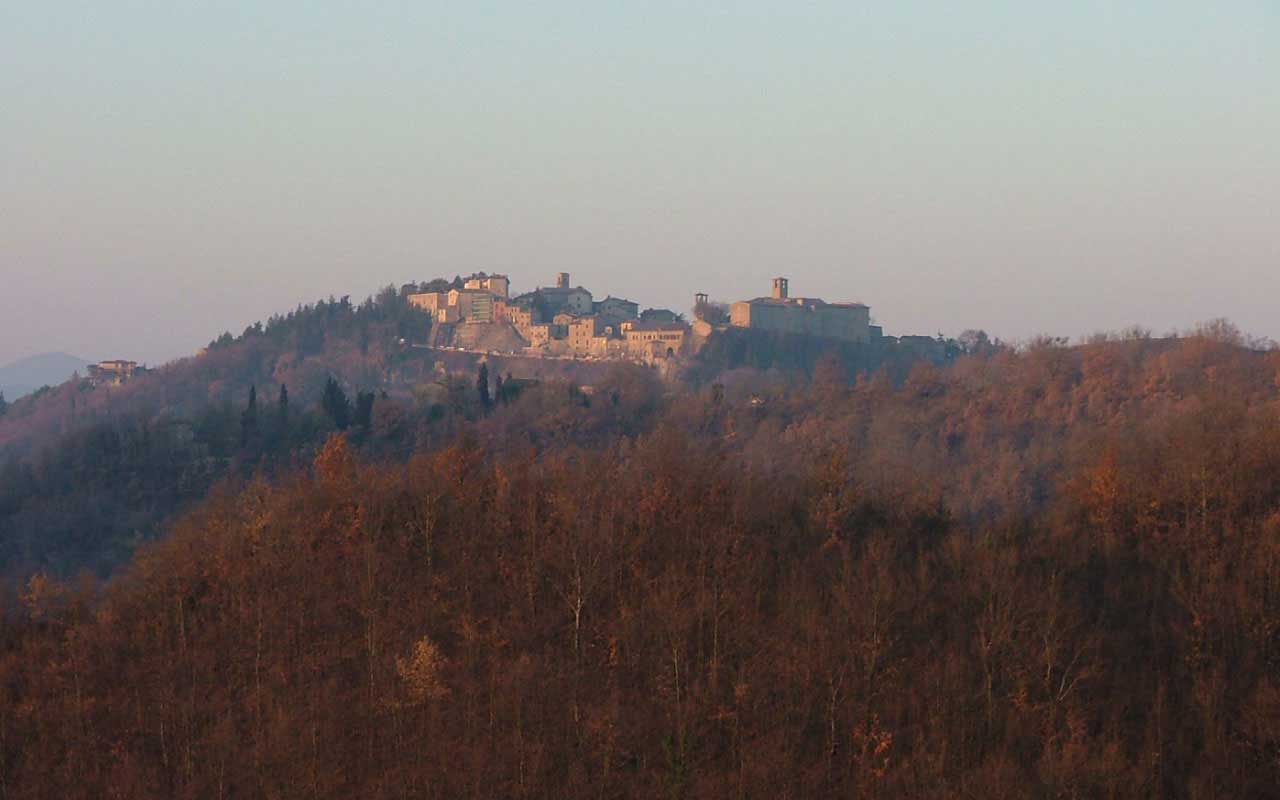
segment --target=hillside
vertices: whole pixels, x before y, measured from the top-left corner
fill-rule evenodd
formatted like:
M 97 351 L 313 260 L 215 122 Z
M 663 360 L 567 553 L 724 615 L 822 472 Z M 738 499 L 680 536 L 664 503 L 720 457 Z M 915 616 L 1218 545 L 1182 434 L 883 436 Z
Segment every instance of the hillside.
M 943 367 L 965 352 L 958 342 L 926 337 L 884 337 L 867 342 L 851 342 L 803 335 L 746 328 L 728 327 L 711 334 L 685 373 L 686 379 L 695 384 L 708 384 L 735 370 L 812 374 L 823 358 L 835 358 L 850 378 L 884 371 L 896 383 L 900 383 L 920 361 Z
M 87 381 L 68 381 L 10 404 L 0 418 L 0 572 L 20 576 L 40 569 L 67 576 L 85 568 L 104 575 L 127 560 L 134 547 L 160 536 L 174 515 L 196 503 L 220 482 L 271 476 L 308 461 L 331 431 L 351 430 L 354 444 L 368 456 L 403 460 L 421 449 L 443 446 L 459 430 L 487 416 L 486 426 L 507 425 L 506 418 L 528 419 L 526 430 L 511 430 L 513 439 L 593 441 L 601 429 L 599 406 L 628 386 L 641 406 L 650 398 L 723 379 L 731 384 L 747 375 L 808 374 L 823 354 L 838 356 L 850 376 L 882 368 L 899 384 L 921 355 L 893 345 L 864 349 L 806 337 L 779 338 L 732 331 L 713 336 L 704 356 L 690 364 L 685 384 L 674 371 L 662 372 L 663 388 L 653 370 L 609 362 L 482 355 L 421 347 L 431 336 L 430 317 L 405 301 L 405 291 L 389 289 L 359 304 L 344 298 L 316 302 L 250 327 L 237 336 L 222 334 L 203 353 L 149 370 L 120 386 L 93 386 Z M 485 360 L 495 397 L 499 379 L 517 378 L 501 396 L 507 402 L 532 385 L 538 404 L 556 398 L 531 421 L 526 408 L 497 411 L 483 406 L 474 383 Z M 486 345 L 466 338 L 501 328 L 461 325 L 456 344 Z M 605 415 L 629 431 L 645 431 L 644 417 L 627 418 Z M 721 346 L 718 337 L 751 343 L 744 358 L 738 345 Z M 582 388 L 598 397 L 593 413 L 581 412 L 592 401 Z M 510 346 L 491 340 L 484 349 Z M 438 279 L 427 286 L 454 285 Z
M 218 491 L 105 587 L 35 577 L 10 592 L 0 631 L 0 767 L 21 797 L 159 796 L 456 797 L 1269 797 L 1280 775 L 1280 352 L 1254 350 L 1223 328 L 1183 339 L 1107 338 L 1072 348 L 1053 341 L 914 368 L 899 386 L 884 371 L 852 383 L 838 356 L 820 358 L 808 377 L 742 368 L 701 390 L 669 393 L 644 370 L 616 372 L 589 397 L 551 381 L 467 412 L 475 385 L 440 387 L 463 404 L 426 424 L 448 429 L 414 442 L 406 461 L 384 459 L 406 439 L 397 417 L 330 438 L 307 465 Z
M 155 368 L 118 387 L 93 387 L 86 381 L 70 381 L 11 404 L 0 416 L 0 573 L 18 576 L 41 570 L 68 576 L 86 568 L 104 575 L 127 560 L 136 545 L 160 536 L 173 515 L 201 500 L 217 483 L 271 475 L 308 462 L 329 432 L 348 431 L 361 450 L 376 457 L 403 459 L 415 450 L 442 445 L 462 426 L 486 413 L 475 387 L 480 359 L 470 354 L 429 350 L 414 346 L 429 337 L 430 319 L 391 288 L 358 305 L 346 299 L 321 301 L 250 327 L 240 335 L 222 334 L 201 354 Z M 494 398 L 507 403 L 532 384 L 515 381 L 500 391 L 498 381 L 511 377 L 554 383 L 563 396 L 582 383 L 609 385 L 628 369 L 608 365 L 512 358 L 492 360 Z
M 156 368 L 119 387 L 93 387 L 86 381 L 70 381 L 12 403 L 0 418 L 0 562 L 10 575 L 43 568 L 66 574 L 85 568 L 104 571 L 124 560 L 137 543 L 156 537 L 172 513 L 202 498 L 217 481 L 262 472 L 268 475 L 297 458 L 307 459 L 310 448 L 337 424 L 318 407 L 327 382 L 334 377 L 353 409 L 360 393 L 385 392 L 404 397 L 431 372 L 431 363 L 408 354 L 398 341 L 409 336 L 426 336 L 429 322 L 390 290 L 357 306 L 344 298 L 311 304 L 246 329 L 240 336 L 222 335 L 204 353 Z M 251 392 L 261 403 L 261 418 L 247 416 Z

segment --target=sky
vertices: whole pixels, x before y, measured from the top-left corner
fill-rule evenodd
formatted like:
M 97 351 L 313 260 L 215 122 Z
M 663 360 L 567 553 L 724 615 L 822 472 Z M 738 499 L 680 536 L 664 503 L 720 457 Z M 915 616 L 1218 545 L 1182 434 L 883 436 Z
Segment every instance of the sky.
M 867 303 L 888 334 L 955 334 L 974 327 L 1012 341 L 1043 333 L 1075 337 L 1139 324 L 1160 333 L 1225 316 L 1255 336 L 1280 337 L 1280 2 L 849 2 L 403 2 L 0 0 L 0 363 L 47 350 L 158 363 L 193 352 L 220 333 L 329 295 L 362 298 L 384 286 L 481 270 L 509 272 L 517 292 L 551 283 L 560 270 L 596 293 L 687 310 L 699 290 L 725 302 L 767 294 L 772 275 L 788 275 L 793 294 Z

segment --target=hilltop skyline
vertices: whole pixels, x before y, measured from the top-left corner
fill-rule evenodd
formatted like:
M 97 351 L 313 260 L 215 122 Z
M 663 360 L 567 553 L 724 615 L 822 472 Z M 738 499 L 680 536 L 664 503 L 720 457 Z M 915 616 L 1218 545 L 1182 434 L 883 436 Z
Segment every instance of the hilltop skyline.
M 976 326 L 1011 340 L 1047 333 L 1072 337 L 1139 324 L 1161 333 L 1224 316 L 1255 335 L 1280 338 L 1271 300 L 1280 289 L 1280 52 L 1280 13 L 1261 1 L 1210 7 L 1182 3 L 1080 4 L 1050 9 L 980 2 L 959 15 L 944 5 L 916 2 L 861 12 L 831 1 L 794 8 L 749 1 L 727 10 L 670 3 L 621 8 L 555 3 L 532 7 L 232 4 L 194 8 L 120 4 L 12 5 L 0 12 L 0 168 L 0 363 L 53 350 L 156 362 L 191 353 L 215 335 L 329 295 L 364 297 L 382 286 L 482 270 L 509 272 L 522 287 L 560 271 L 643 304 L 687 308 L 696 290 L 726 301 L 755 296 L 773 275 L 787 274 L 804 294 L 869 303 L 887 329 L 952 335 Z
M 238 322 L 218 328 L 211 328 L 206 334 L 194 333 L 184 340 L 166 337 L 141 341 L 135 347 L 110 345 L 88 341 L 75 358 L 89 363 L 123 356 L 154 367 L 197 354 L 225 331 L 235 335 L 255 324 L 264 322 L 273 316 L 286 314 L 298 307 L 337 297 L 348 296 L 356 303 L 377 295 L 380 290 L 400 287 L 398 282 L 381 284 L 364 293 L 334 291 L 326 295 L 307 298 L 253 317 L 243 317 L 240 309 L 231 309 Z M 1235 318 L 1220 315 L 1192 319 L 1160 329 L 1138 320 L 1128 325 L 1089 328 L 1070 333 L 1041 329 L 1030 329 L 1017 335 L 1009 335 L 996 328 L 979 322 L 950 330 L 939 327 L 914 330 L 883 323 L 884 317 L 873 304 L 871 322 L 880 325 L 891 335 L 932 336 L 939 333 L 952 339 L 966 330 L 984 330 L 993 337 L 1012 343 L 1029 340 L 1041 335 L 1064 336 L 1075 341 L 1082 341 L 1095 332 L 1118 333 L 1133 327 L 1147 329 L 1157 336 L 1188 333 L 1202 324 L 1222 319 L 1237 325 Z M 14 348 L 0 342 L 0 366 L 9 366 L 50 356 L 62 356 L 65 350 L 41 350 L 34 344 L 24 350 L 20 339 Z M 737 295 L 711 293 L 711 302 L 728 305 L 734 302 L 768 295 L 767 286 L 746 287 Z M 629 299 L 658 296 L 653 292 L 624 293 L 587 280 L 579 280 L 577 273 L 571 273 L 575 285 L 588 284 L 599 291 L 599 298 L 611 296 Z M 519 272 L 490 270 L 491 274 L 511 275 L 513 295 L 552 285 L 554 280 L 531 280 L 527 283 L 518 279 Z M 640 301 L 639 305 L 648 308 L 668 308 L 691 318 L 693 304 L 692 291 L 685 302 Z M 863 297 L 838 297 L 814 291 L 814 283 L 796 285 L 796 296 L 818 297 L 833 302 L 865 302 Z M 1239 326 L 1244 335 L 1257 340 L 1276 339 L 1255 329 Z M 467 270 L 430 277 L 451 280 L 476 274 Z M 21 393 L 27 393 L 34 385 L 22 387 Z M 15 385 L 8 393 L 19 395 Z

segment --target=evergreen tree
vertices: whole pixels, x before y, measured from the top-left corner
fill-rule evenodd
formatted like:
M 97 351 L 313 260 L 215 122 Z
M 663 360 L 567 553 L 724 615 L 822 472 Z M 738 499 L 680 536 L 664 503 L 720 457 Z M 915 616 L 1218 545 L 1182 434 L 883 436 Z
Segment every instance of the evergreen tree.
M 326 383 L 322 397 L 322 408 L 325 413 L 339 430 L 344 430 L 350 426 L 351 408 L 348 398 L 336 380 L 331 376 Z
M 0 391 L 0 417 L 2 417 L 7 413 L 8 407 L 8 403 L 6 400 L 2 391 Z
M 370 428 L 372 423 L 372 413 L 376 395 L 372 392 L 358 392 L 353 421 L 356 426 L 366 430 Z
M 490 394 L 489 379 L 489 372 L 487 362 L 482 362 L 480 366 L 477 381 L 477 389 L 480 401 L 483 408 L 488 409 L 492 402 Z
M 287 387 L 282 382 L 280 389 L 277 405 L 277 409 L 279 418 L 282 423 L 287 421 L 289 400 Z
M 256 385 L 251 385 L 247 407 L 241 416 L 241 447 L 246 446 L 255 433 L 257 428 L 257 416 Z
M 496 376 L 495 383 L 495 398 L 498 403 L 505 405 L 507 399 L 504 386 L 503 378 L 501 374 Z

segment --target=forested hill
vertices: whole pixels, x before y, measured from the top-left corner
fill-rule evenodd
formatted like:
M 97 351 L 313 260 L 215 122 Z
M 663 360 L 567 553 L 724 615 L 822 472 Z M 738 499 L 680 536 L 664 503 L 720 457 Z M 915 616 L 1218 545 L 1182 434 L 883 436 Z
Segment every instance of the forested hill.
M 403 462 L 416 452 L 441 448 L 465 433 L 491 450 L 590 448 L 665 426 L 739 450 L 755 464 L 805 463 L 815 452 L 834 449 L 883 483 L 926 481 L 950 512 L 967 518 L 1033 511 L 1046 501 L 1064 461 L 1111 426 L 1129 424 L 1135 414 L 1159 417 L 1169 406 L 1191 402 L 1229 375 L 1241 397 L 1265 397 L 1276 388 L 1270 358 L 1229 330 L 1206 331 L 1183 340 L 1131 336 L 1072 348 L 1050 339 L 1016 351 L 980 345 L 958 361 L 952 351 L 935 364 L 911 352 L 735 333 L 713 338 L 690 368 L 688 385 L 660 384 L 652 369 L 623 365 L 596 369 L 587 395 L 573 381 L 548 380 L 537 386 L 489 374 L 481 392 L 477 373 L 441 373 L 432 353 L 408 345 L 427 336 L 430 320 L 391 288 L 366 302 L 324 300 L 212 342 L 206 352 L 152 371 L 118 389 L 71 382 L 13 404 L 0 420 L 0 562 L 4 575 L 71 574 L 86 568 L 104 576 L 127 560 L 136 546 L 161 536 L 176 514 L 199 502 L 217 483 L 275 476 L 308 463 L 330 432 L 342 432 L 362 458 Z
M 462 284 L 458 278 L 388 289 L 358 304 L 346 298 L 320 301 L 213 340 L 202 353 L 142 373 L 122 386 L 93 386 L 85 379 L 67 381 L 0 408 L 0 572 L 16 576 L 42 570 L 64 575 L 85 568 L 104 574 L 125 560 L 136 545 L 159 536 L 174 514 L 198 501 L 220 480 L 267 476 L 308 461 L 330 431 L 352 430 L 353 444 L 368 456 L 404 459 L 417 449 L 441 445 L 459 428 L 490 412 L 476 392 L 476 360 L 412 347 L 430 336 L 430 317 L 407 302 L 405 290 L 436 291 Z M 554 431 L 589 439 L 601 424 L 582 409 L 591 403 L 584 395 L 571 396 L 566 380 L 593 384 L 624 407 L 643 406 L 662 393 L 646 369 L 546 361 L 553 369 L 538 369 L 554 386 L 534 393 L 565 399 L 570 406 L 529 421 L 527 434 L 542 439 Z M 689 372 L 694 384 L 739 380 L 742 374 L 809 374 L 821 353 L 837 353 L 851 374 L 893 361 L 895 354 L 843 351 L 825 340 L 765 341 L 748 362 L 722 358 L 718 335 Z M 528 384 L 516 382 L 499 391 L 500 374 L 490 376 L 494 404 L 508 404 Z M 628 419 L 617 416 L 618 430 L 643 431 L 644 414 Z M 899 380 L 913 355 L 892 364 Z M 466 374 L 441 375 L 443 367 Z M 494 369 L 511 368 L 495 358 Z
M 801 334 L 732 327 L 713 332 L 682 377 L 692 385 L 710 385 L 737 370 L 772 373 L 777 376 L 793 374 L 811 375 L 823 360 L 836 359 L 849 377 L 882 372 L 896 384 L 900 384 L 921 360 L 943 367 L 962 355 L 991 352 L 1002 346 L 988 341 L 984 332 L 970 331 L 960 340 L 925 337 L 881 337 L 868 342 L 852 342 L 822 338 Z
M 478 363 L 461 364 L 467 373 L 448 373 L 437 353 L 412 346 L 428 338 L 430 318 L 405 300 L 405 290 L 439 290 L 461 283 L 456 279 L 385 290 L 358 305 L 345 298 L 316 302 L 250 327 L 240 335 L 222 334 L 200 354 L 149 371 L 118 387 L 94 387 L 82 379 L 53 387 L 0 409 L 0 576 L 23 576 L 42 571 L 65 576 L 86 568 L 104 576 L 128 559 L 135 546 L 161 536 L 175 513 L 191 507 L 220 482 L 268 478 L 309 461 L 330 433 L 342 431 L 365 457 L 403 461 L 414 451 L 439 447 L 486 415 L 514 421 L 544 401 L 555 413 L 536 412 L 537 424 L 519 436 L 537 439 L 591 441 L 602 431 L 640 431 L 663 392 L 651 370 L 639 367 L 591 365 L 591 380 L 607 402 L 594 404 L 563 377 L 538 386 L 494 372 L 483 395 L 478 390 Z M 534 395 L 517 411 L 497 415 L 523 393 Z M 551 376 L 573 374 L 572 366 L 556 362 Z
M 374 397 L 412 398 L 410 388 L 430 383 L 431 365 L 404 345 L 426 337 L 430 319 L 390 288 L 358 305 L 345 298 L 316 302 L 247 328 L 240 336 L 222 335 L 200 354 L 149 371 L 118 387 L 92 387 L 87 380 L 69 381 L 8 405 L 0 419 L 0 562 L 8 575 L 45 568 L 61 574 L 86 568 L 104 571 L 125 559 L 137 543 L 157 536 L 172 512 L 202 498 L 219 479 L 275 470 L 307 457 L 329 431 L 350 426 L 371 427 Z
M 120 387 L 93 389 L 87 381 L 69 381 L 13 403 L 0 418 L 0 456 L 27 456 L 69 432 L 90 428 L 95 423 L 129 417 L 147 419 L 163 413 L 187 419 L 221 404 L 242 404 L 251 385 L 265 392 L 287 384 L 298 401 L 311 402 L 318 398 L 329 376 L 336 376 L 348 386 L 374 387 L 395 375 L 400 340 L 419 341 L 429 329 L 429 317 L 406 302 L 397 291 L 390 288 L 358 305 L 345 298 L 313 303 L 247 328 L 241 335 L 222 334 L 203 353 L 161 366 Z
M 312 462 L 276 479 L 220 490 L 107 586 L 37 576 L 8 591 L 0 605 L 0 783 L 11 797 L 615 797 L 1258 798 L 1274 796 L 1280 769 L 1280 352 L 1255 350 L 1224 328 L 1182 339 L 1106 338 L 1073 348 L 1054 341 L 916 368 L 899 386 L 882 373 L 852 382 L 837 358 L 823 359 L 805 380 L 741 371 L 695 392 L 667 394 L 638 369 L 589 396 L 547 384 L 445 419 L 449 446 L 422 445 L 406 462 L 386 463 L 376 452 L 396 439 L 394 421 L 331 437 Z

